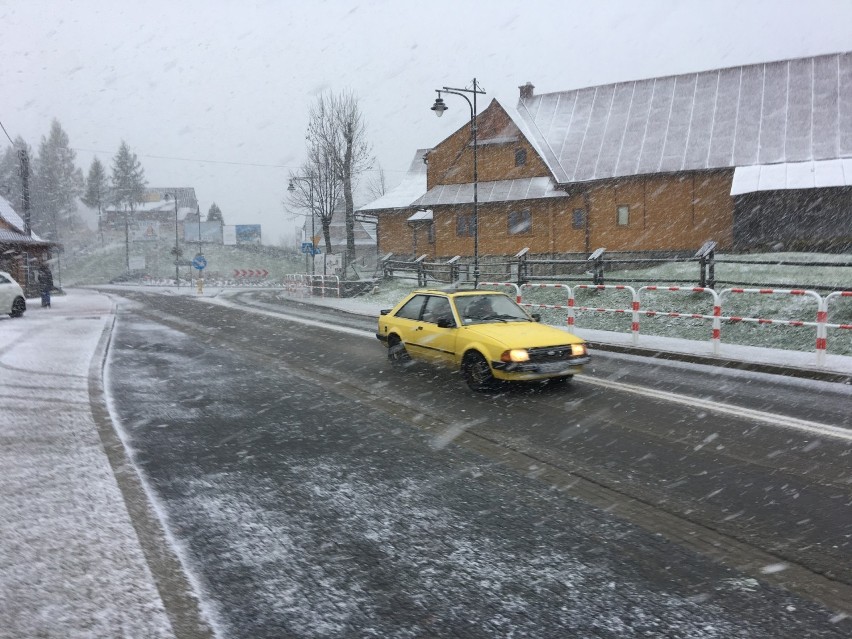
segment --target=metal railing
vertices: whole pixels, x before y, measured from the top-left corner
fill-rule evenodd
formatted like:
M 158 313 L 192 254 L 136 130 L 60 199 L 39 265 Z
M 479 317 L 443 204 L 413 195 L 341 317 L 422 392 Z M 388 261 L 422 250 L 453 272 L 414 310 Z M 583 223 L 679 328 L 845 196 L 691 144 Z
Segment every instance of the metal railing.
M 562 258 L 531 256 L 529 247 L 510 257 L 480 257 L 481 280 L 499 281 L 510 280 L 520 285 L 532 282 L 576 282 L 600 285 L 607 283 L 607 274 L 620 266 L 622 271 L 617 276 L 618 283 L 648 285 L 656 284 L 697 286 L 702 288 L 731 287 L 749 287 L 807 289 L 826 293 L 848 289 L 846 284 L 804 283 L 743 282 L 733 278 L 723 279 L 718 277 L 717 267 L 721 265 L 774 266 L 840 268 L 852 268 L 852 262 L 797 261 L 783 260 L 774 261 L 720 258 L 716 254 L 716 241 L 707 241 L 693 254 L 658 253 L 608 254 L 606 248 L 601 247 L 588 254 L 578 254 Z M 427 286 L 430 282 L 447 283 L 472 280 L 472 265 L 458 255 L 445 262 L 427 261 L 427 254 L 414 259 L 389 254 L 380 261 L 384 278 L 408 278 L 417 280 L 418 286 Z M 663 279 L 650 276 L 628 277 L 623 270 L 683 263 L 695 265 L 695 277 L 687 279 L 667 277 Z
M 829 303 L 840 298 L 852 298 L 852 291 L 839 291 L 823 296 L 813 290 L 787 289 L 753 289 L 731 288 L 718 292 L 707 287 L 647 286 L 635 289 L 627 285 L 614 284 L 604 285 L 578 285 L 573 287 L 556 285 L 567 293 L 566 304 L 551 305 L 533 301 L 524 295 L 545 285 L 525 284 L 520 287 L 520 305 L 526 308 L 555 309 L 565 310 L 567 326 L 574 327 L 578 324 L 578 313 L 583 312 L 631 315 L 631 335 L 633 345 L 639 345 L 640 331 L 640 316 L 682 319 L 695 319 L 711 322 L 712 326 L 709 336 L 714 354 L 719 355 L 723 333 L 722 324 L 751 323 L 766 326 L 814 327 L 816 334 L 814 348 L 817 368 L 825 367 L 828 345 L 828 329 L 841 330 L 852 330 L 852 323 L 829 323 L 828 318 Z M 727 315 L 722 311 L 726 301 L 730 296 L 738 294 L 779 295 L 791 295 L 814 300 L 814 321 L 788 319 L 779 317 L 762 317 Z M 662 311 L 644 308 L 648 302 L 642 294 L 646 292 L 660 293 L 675 292 L 690 294 L 701 293 L 711 296 L 712 313 L 697 313 L 691 310 Z M 580 290 L 600 291 L 607 290 L 623 291 L 630 294 L 630 304 L 623 307 L 610 308 L 576 305 L 576 292 Z M 491 286 L 515 286 L 512 282 L 502 283 L 491 283 Z

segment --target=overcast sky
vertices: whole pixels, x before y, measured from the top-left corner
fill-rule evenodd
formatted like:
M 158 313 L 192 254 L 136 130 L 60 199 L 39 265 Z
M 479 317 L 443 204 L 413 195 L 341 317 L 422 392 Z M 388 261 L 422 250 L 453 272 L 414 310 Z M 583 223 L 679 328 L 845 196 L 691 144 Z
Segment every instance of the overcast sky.
M 463 99 L 447 96 L 448 113 L 439 121 L 430 110 L 437 87 L 465 87 L 475 76 L 486 91 L 480 110 L 493 98 L 515 105 L 519 86 L 530 80 L 540 94 L 615 82 L 852 50 L 852 0 L 618 1 L 582 0 L 349 0 L 256 2 L 215 0 L 189 1 L 0 0 L 0 60 L 0 120 L 13 138 L 21 134 L 36 152 L 54 117 L 64 126 L 85 175 L 95 154 L 109 168 L 123 138 L 141 160 L 150 186 L 194 186 L 203 214 L 216 201 L 228 224 L 263 224 L 263 243 L 274 244 L 291 233 L 298 221 L 285 210 L 287 175 L 303 162 L 308 108 L 323 90 L 351 90 L 359 97 L 377 163 L 384 168 L 389 187 L 397 185 L 417 148 L 434 146 L 470 118 Z

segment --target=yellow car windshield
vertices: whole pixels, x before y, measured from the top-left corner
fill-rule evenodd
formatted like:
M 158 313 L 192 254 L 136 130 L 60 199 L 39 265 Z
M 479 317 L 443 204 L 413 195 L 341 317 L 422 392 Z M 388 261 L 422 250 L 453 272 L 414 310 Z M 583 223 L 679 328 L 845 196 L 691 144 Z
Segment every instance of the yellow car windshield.
M 464 325 L 491 322 L 504 322 L 531 321 L 529 316 L 511 299 L 503 295 L 472 295 L 455 298 L 455 306 Z

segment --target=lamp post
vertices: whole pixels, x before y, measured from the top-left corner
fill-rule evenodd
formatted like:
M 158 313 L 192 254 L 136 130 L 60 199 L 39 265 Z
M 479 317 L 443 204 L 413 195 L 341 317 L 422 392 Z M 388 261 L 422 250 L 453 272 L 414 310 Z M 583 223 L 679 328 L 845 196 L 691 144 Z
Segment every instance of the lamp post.
M 201 246 L 201 218 L 200 207 L 197 206 L 198 224 L 198 255 L 202 255 Z
M 311 218 L 311 275 L 315 275 L 315 251 L 316 247 L 314 246 L 315 228 L 314 200 L 313 183 L 313 178 L 312 174 L 307 176 L 291 176 L 288 187 L 288 191 L 292 193 L 296 190 L 295 182 L 299 181 L 308 182 L 309 186 L 309 191 Z
M 439 118 L 448 108 L 441 96 L 442 92 L 460 96 L 466 100 L 470 108 L 471 116 L 471 127 L 473 143 L 473 184 L 474 188 L 473 209 L 474 255 L 474 274 L 475 288 L 477 288 L 480 275 L 478 247 L 478 177 L 477 154 L 477 139 L 476 106 L 478 94 L 485 94 L 475 77 L 472 82 L 472 88 L 462 88 L 444 87 L 435 91 L 439 94 L 431 108 Z M 469 99 L 466 94 L 472 94 L 473 100 Z
M 165 193 L 164 198 L 167 202 L 170 198 L 174 199 L 175 227 L 175 248 L 174 246 L 175 262 L 176 286 L 179 287 L 179 255 L 178 232 L 178 203 L 176 194 L 169 195 L 171 194 Z

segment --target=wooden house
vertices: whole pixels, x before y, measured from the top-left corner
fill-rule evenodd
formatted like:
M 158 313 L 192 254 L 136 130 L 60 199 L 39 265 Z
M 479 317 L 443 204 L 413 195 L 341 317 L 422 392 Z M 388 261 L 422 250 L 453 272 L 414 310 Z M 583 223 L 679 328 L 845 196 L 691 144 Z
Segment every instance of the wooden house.
M 723 251 L 786 247 L 793 250 L 852 250 L 852 52 L 661 77 L 537 95 L 532 84 L 522 85 L 516 108 L 494 100 L 477 117 L 479 255 L 511 255 L 526 247 L 533 254 L 588 253 L 601 246 L 610 251 L 692 253 L 707 240 L 715 240 Z M 399 222 L 421 211 L 431 211 L 431 255 L 438 258 L 473 254 L 473 152 L 470 125 L 465 125 L 427 152 L 426 192 L 405 206 L 396 201 L 393 208 L 372 208 L 378 215 L 380 253 L 415 244 L 417 229 Z

